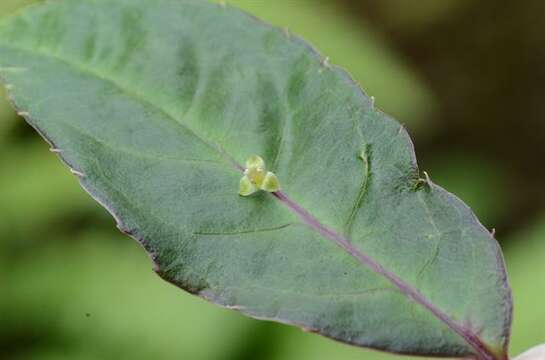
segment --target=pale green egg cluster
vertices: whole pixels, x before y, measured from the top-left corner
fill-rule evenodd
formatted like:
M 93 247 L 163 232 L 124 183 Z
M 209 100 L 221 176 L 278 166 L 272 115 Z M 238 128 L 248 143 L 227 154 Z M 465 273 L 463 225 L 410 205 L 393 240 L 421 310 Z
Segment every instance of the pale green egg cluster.
M 242 196 L 248 196 L 260 190 L 263 190 L 269 192 L 275 192 L 280 190 L 280 185 L 277 177 L 274 173 L 267 170 L 264 160 L 260 156 L 254 155 L 247 159 L 244 174 L 240 181 L 239 194 Z

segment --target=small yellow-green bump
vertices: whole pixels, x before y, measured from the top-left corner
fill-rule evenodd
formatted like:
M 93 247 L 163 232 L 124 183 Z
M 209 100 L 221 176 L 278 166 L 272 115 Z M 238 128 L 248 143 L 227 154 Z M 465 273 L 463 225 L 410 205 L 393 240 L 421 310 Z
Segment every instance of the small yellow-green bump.
M 278 178 L 273 172 L 267 171 L 264 160 L 259 156 L 253 154 L 246 162 L 246 167 L 244 172 L 244 176 L 240 179 L 239 194 L 242 196 L 248 196 L 260 190 L 263 190 L 269 192 L 275 192 L 280 190 L 280 186 Z
M 246 162 L 246 169 L 255 168 L 265 168 L 265 163 L 263 159 L 259 156 L 257 155 L 253 155 L 249 157 Z
M 265 176 L 263 180 L 261 185 L 261 189 L 268 192 L 275 192 L 280 190 L 280 186 L 279 181 L 276 175 L 273 173 L 269 171 Z
M 240 181 L 239 194 L 243 196 L 248 196 L 254 193 L 259 190 L 250 180 L 246 175 L 242 177 Z

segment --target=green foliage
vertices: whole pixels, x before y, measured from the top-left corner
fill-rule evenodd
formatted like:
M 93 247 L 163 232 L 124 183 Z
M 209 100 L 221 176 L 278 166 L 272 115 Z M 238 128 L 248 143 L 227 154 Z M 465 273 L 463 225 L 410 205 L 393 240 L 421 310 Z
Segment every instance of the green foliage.
M 63 214 L 62 224 L 67 228 L 70 219 L 80 214 L 89 220 L 98 218 L 104 220 L 105 216 L 98 212 L 97 206 L 81 190 L 76 179 L 62 172 L 63 166 L 47 151 L 47 147 L 42 144 L 26 144 L 22 146 L 9 146 L 9 157 L 0 158 L 0 167 L 4 176 L 0 177 L 0 197 L 5 205 L 2 210 L 2 218 L 0 222 L 0 236 L 21 239 L 16 242 L 0 242 L 0 247 L 5 246 L 19 247 L 27 243 L 35 243 L 40 241 L 40 236 L 48 227 L 58 220 L 58 215 Z M 38 178 L 41 186 L 35 186 Z
M 508 250 L 510 255 L 507 260 L 510 271 L 510 278 L 513 284 L 513 291 L 516 301 L 516 314 L 513 325 L 513 333 L 517 335 L 512 343 L 513 354 L 518 354 L 544 342 L 545 336 L 545 329 L 543 325 L 545 320 L 545 308 L 543 304 L 543 290 L 545 286 L 545 264 L 543 260 L 545 256 L 545 215 L 542 215 L 537 222 L 515 236 Z
M 25 257 L 9 270 L 9 277 L 5 278 L 0 286 L 2 293 L 10 295 L 0 297 L 0 308 L 2 315 L 1 339 L 28 329 L 31 333 L 25 333 L 24 341 L 29 341 L 34 336 L 41 336 L 47 340 L 37 344 L 28 355 L 28 359 L 103 359 L 112 358 L 151 359 L 183 358 L 199 360 L 214 359 L 231 359 L 229 354 L 236 353 L 253 331 L 251 321 L 231 312 L 211 306 L 192 297 L 179 296 L 176 288 L 158 280 L 149 269 L 149 261 L 139 247 L 107 233 L 92 232 L 82 236 L 73 236 L 63 241 L 72 243 L 68 247 L 62 242 L 54 244 L 42 244 L 40 250 Z M 2 348 L 10 346 L 0 340 Z M 24 319 L 17 316 L 21 313 L 25 314 Z M 209 339 L 214 339 L 212 347 Z
M 503 358 L 510 324 L 510 295 L 498 246 L 463 203 L 426 179 L 419 179 L 411 143 L 403 127 L 374 108 L 374 104 L 343 71 L 329 65 L 297 37 L 261 24 L 232 8 L 192 1 L 100 1 L 89 2 L 67 1 L 40 6 L 0 23 L 0 71 L 18 109 L 50 142 L 90 194 L 113 213 L 120 229 L 141 241 L 156 262 L 156 270 L 164 279 L 211 301 L 255 317 L 293 324 L 348 343 L 402 353 L 450 356 L 478 355 L 483 359 Z M 292 199 L 281 193 L 243 198 L 237 195 L 242 161 L 252 154 L 262 154 Z

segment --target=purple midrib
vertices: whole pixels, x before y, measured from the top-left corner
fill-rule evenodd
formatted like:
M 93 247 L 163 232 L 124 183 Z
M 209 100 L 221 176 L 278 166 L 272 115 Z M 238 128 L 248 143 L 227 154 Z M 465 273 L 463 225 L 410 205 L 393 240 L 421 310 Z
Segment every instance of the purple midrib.
M 285 193 L 279 191 L 271 194 L 299 217 L 304 223 L 340 247 L 353 257 L 376 273 L 384 277 L 400 290 L 405 295 L 425 308 L 465 340 L 474 350 L 479 359 L 484 360 L 497 360 L 499 359 L 495 354 L 491 352 L 478 336 L 469 329 L 460 325 L 453 320 L 445 313 L 434 305 L 417 290 L 405 282 L 395 274 L 385 269 L 382 265 L 363 253 L 355 247 L 342 235 L 324 225 L 307 211 L 288 197 Z
M 298 204 L 292 200 L 282 191 L 271 193 L 276 198 L 289 209 L 294 213 L 307 225 L 340 247 L 353 257 L 376 273 L 382 276 L 392 283 L 402 293 L 425 308 L 441 321 L 465 340 L 475 351 L 475 355 L 481 360 L 504 360 L 493 353 L 473 331 L 459 324 L 452 319 L 445 313 L 434 305 L 417 290 L 408 284 L 396 275 L 385 268 L 379 263 L 352 245 L 344 236 L 322 224 L 319 220 Z M 231 157 L 224 152 L 222 152 L 229 162 L 239 171 L 244 172 L 244 167 Z

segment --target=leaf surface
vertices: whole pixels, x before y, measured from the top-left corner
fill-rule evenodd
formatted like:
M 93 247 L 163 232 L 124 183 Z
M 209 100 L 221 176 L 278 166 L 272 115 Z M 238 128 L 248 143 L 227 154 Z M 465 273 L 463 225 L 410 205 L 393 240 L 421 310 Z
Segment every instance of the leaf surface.
M 503 359 L 506 353 L 511 319 L 511 297 L 501 252 L 495 240 L 462 202 L 427 179 L 420 179 L 411 140 L 401 125 L 373 107 L 373 102 L 345 72 L 331 65 L 300 38 L 261 23 L 234 8 L 198 1 L 160 0 L 72 0 L 37 6 L 0 21 L 0 73 L 19 112 L 46 138 L 79 178 L 83 187 L 113 214 L 121 230 L 139 240 L 151 255 L 160 276 L 190 292 L 253 317 L 292 324 L 347 343 L 406 354 L 446 356 L 476 356 L 482 359 Z M 246 198 L 237 195 L 244 161 L 251 155 L 261 155 L 280 180 L 282 191 L 271 194 L 260 192 Z

